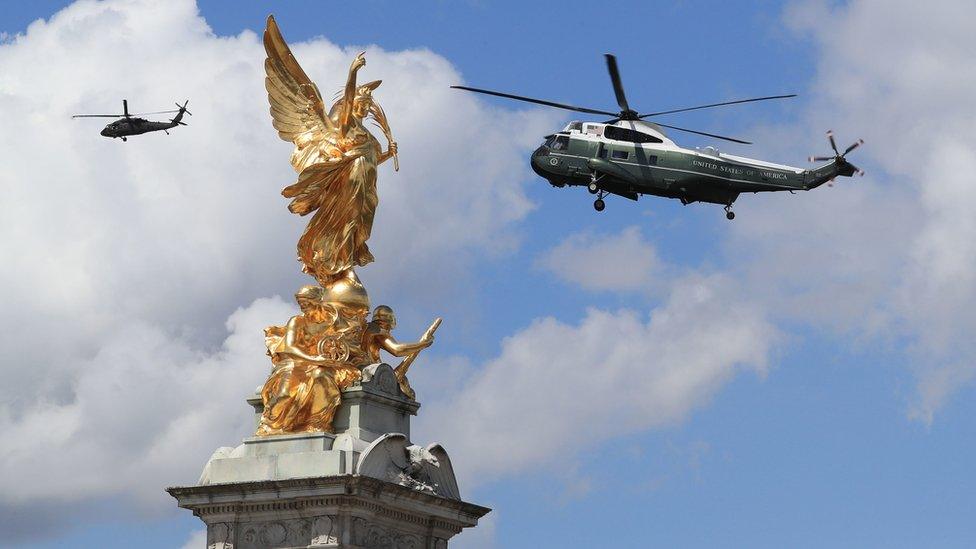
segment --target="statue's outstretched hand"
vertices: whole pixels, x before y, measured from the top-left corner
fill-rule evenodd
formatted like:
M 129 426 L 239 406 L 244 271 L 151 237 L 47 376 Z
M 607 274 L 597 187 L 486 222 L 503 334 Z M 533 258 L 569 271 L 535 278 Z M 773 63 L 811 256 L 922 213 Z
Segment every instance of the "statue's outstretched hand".
M 359 53 L 354 61 L 353 61 L 351 69 L 352 71 L 356 71 L 360 68 L 365 66 L 366 62 L 365 55 L 365 51 Z

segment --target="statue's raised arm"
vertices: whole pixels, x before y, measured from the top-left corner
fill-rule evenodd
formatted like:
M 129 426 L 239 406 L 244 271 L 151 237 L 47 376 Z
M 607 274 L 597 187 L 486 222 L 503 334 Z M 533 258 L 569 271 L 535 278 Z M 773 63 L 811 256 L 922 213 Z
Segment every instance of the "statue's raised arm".
M 340 128 L 340 135 L 344 138 L 347 134 L 351 124 L 353 113 L 353 105 L 355 104 L 357 73 L 366 63 L 365 56 L 365 52 L 360 52 L 350 66 L 346 85 L 344 89 L 341 111 L 339 116 Z M 360 119 L 364 117 L 361 114 Z
M 303 216 L 315 212 L 298 243 L 298 256 L 304 271 L 325 285 L 348 274 L 349 269 L 369 263 L 374 260 L 367 246 L 378 201 L 376 189 L 376 166 L 396 154 L 396 147 L 381 109 L 373 102 L 372 93 L 380 84 L 379 80 L 357 86 L 357 73 L 365 64 L 365 53 L 360 53 L 351 65 L 342 97 L 326 111 L 319 89 L 308 77 L 287 46 L 273 17 L 269 17 L 264 35 L 266 82 L 273 124 L 282 139 L 296 144 L 290 161 L 299 175 L 297 182 L 284 188 L 282 195 L 292 199 L 288 210 Z M 380 113 L 380 126 L 390 142 L 389 150 L 383 154 L 379 141 L 363 126 L 364 117 Z

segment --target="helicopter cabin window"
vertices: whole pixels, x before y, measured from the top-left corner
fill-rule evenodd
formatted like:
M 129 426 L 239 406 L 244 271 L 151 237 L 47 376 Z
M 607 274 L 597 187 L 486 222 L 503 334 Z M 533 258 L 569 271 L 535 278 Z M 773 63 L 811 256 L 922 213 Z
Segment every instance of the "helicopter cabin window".
M 560 135 L 555 137 L 550 147 L 553 151 L 560 151 L 568 149 L 569 141 L 569 137 L 564 135 Z
M 606 126 L 604 132 L 605 137 L 615 140 L 637 143 L 662 143 L 662 140 L 654 136 L 644 133 L 628 129 L 615 126 Z
M 565 127 L 563 131 L 567 132 L 575 130 L 576 131 L 582 131 L 582 122 L 578 121 L 572 121 Z
M 593 124 L 587 124 L 585 127 L 585 133 L 591 135 L 597 135 L 597 136 L 601 135 L 601 126 Z
M 629 154 L 627 151 L 619 150 L 613 150 L 611 153 L 612 158 L 615 159 L 625 160 L 629 158 Z

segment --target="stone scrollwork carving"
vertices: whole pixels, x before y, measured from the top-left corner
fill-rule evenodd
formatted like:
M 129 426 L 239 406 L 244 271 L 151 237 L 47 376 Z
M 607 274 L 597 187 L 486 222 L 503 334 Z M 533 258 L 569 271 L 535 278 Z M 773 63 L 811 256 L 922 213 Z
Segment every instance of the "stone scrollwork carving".
M 267 523 L 261 527 L 259 536 L 262 543 L 266 546 L 276 546 L 285 542 L 288 536 L 288 528 L 281 522 L 270 522 L 272 523 Z
M 425 546 L 422 538 L 414 534 L 399 532 L 390 528 L 371 523 L 361 518 L 355 518 L 353 534 L 356 545 L 372 549 L 421 549 Z
M 271 521 L 253 524 L 249 525 L 242 533 L 239 549 L 265 549 L 273 547 L 294 547 L 311 545 L 327 545 L 337 543 L 337 531 L 335 517 L 324 515 L 318 517 Z M 223 549 L 234 549 L 229 543 L 219 547 Z
M 403 394 L 400 390 L 396 376 L 392 367 L 384 363 L 377 363 L 368 366 L 362 370 L 362 384 L 365 386 L 371 386 L 388 395 L 405 399 L 407 395 Z
M 325 545 L 330 544 L 337 544 L 338 542 L 336 523 L 332 516 L 322 516 L 314 519 L 312 526 L 312 532 L 313 536 L 311 540 L 311 544 Z
M 208 526 L 207 537 L 207 545 L 208 549 L 235 549 L 232 542 L 234 535 L 234 525 L 231 523 L 215 523 Z

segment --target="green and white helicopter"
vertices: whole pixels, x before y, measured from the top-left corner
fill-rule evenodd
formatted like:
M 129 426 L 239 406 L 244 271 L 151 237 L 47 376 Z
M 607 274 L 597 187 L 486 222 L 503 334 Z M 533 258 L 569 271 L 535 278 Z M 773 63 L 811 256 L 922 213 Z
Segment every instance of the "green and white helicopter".
M 615 57 L 607 53 L 606 60 L 620 112 L 616 113 L 465 86 L 451 86 L 454 88 L 590 114 L 606 115 L 614 118 L 605 122 L 571 122 L 560 131 L 546 137 L 546 141 L 531 156 L 531 166 L 535 172 L 556 187 L 585 186 L 595 196 L 594 209 L 604 211 L 606 195 L 613 194 L 634 200 L 644 194 L 677 199 L 684 204 L 703 202 L 723 205 L 729 220 L 735 217 L 731 207 L 741 193 L 810 190 L 832 181 L 836 177 L 865 173 L 846 160 L 846 155 L 863 143 L 860 139 L 842 152 L 838 151 L 832 132 L 827 134 L 834 156 L 810 157 L 810 161 L 829 161 L 824 165 L 810 170 L 722 153 L 713 147 L 690 149 L 680 147 L 665 134 L 664 128 L 750 145 L 743 140 L 643 120 L 655 116 L 735 104 L 794 97 L 795 94 L 752 98 L 641 114 L 630 108 L 625 96 Z

